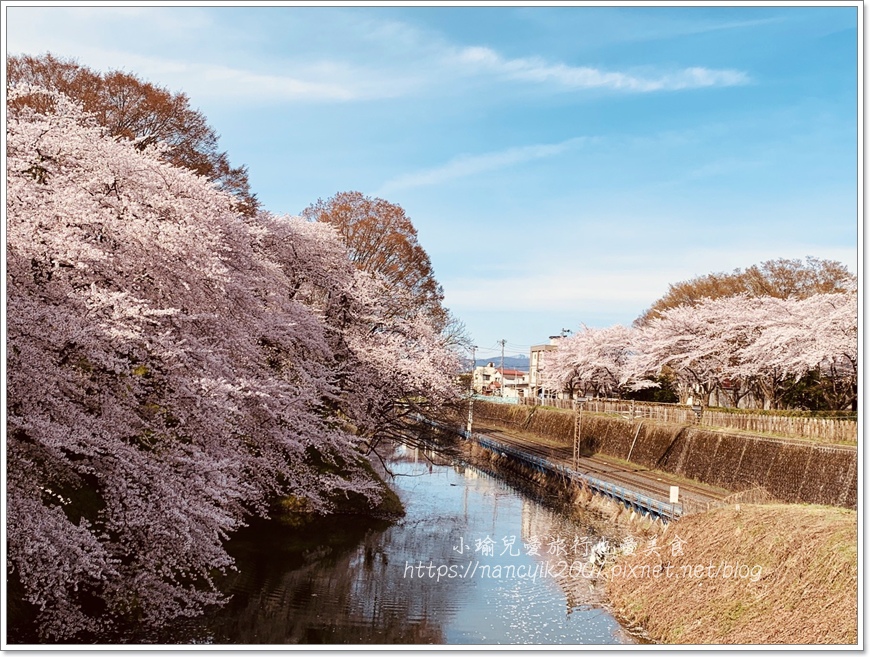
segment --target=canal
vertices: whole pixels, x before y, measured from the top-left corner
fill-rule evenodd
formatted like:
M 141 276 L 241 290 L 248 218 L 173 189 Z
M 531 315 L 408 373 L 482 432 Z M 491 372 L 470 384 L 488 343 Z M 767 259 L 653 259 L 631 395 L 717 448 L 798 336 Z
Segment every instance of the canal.
M 396 523 L 372 523 L 371 519 L 344 516 L 320 519 L 295 526 L 272 521 L 255 523 L 233 537 L 228 547 L 238 566 L 220 585 L 233 598 L 223 609 L 190 623 L 176 641 L 217 644 L 483 644 L 590 645 L 632 643 L 636 641 L 605 608 L 602 588 L 588 555 L 600 538 L 600 524 L 568 519 L 556 506 L 470 463 L 456 452 L 434 451 L 395 445 L 387 461 L 395 477 L 391 482 L 405 506 L 406 515 Z

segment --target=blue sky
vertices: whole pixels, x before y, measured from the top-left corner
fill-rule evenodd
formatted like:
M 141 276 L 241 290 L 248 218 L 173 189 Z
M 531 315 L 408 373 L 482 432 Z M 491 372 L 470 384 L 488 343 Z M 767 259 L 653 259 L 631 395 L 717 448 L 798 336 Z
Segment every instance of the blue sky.
M 522 353 L 563 329 L 629 323 L 677 281 L 782 257 L 814 256 L 839 260 L 857 272 L 858 251 L 857 82 L 858 6 L 607 6 L 306 7 L 274 4 L 262 6 L 41 6 L 4 2 L 7 54 L 52 52 L 100 70 L 123 69 L 171 89 L 184 91 L 215 127 L 233 163 L 248 165 L 252 187 L 268 211 L 297 214 L 315 200 L 353 189 L 401 205 L 414 222 L 453 312 L 467 324 L 482 357 L 501 353 L 496 341 L 507 339 L 506 354 Z

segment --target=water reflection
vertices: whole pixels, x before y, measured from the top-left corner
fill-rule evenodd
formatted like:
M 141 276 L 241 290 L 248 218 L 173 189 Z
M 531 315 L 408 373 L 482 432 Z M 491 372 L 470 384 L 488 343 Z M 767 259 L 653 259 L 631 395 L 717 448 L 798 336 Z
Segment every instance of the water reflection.
M 191 640 L 239 644 L 425 644 L 603 644 L 632 642 L 616 621 L 599 607 L 599 595 L 586 578 L 555 578 L 544 569 L 547 558 L 576 558 L 568 552 L 578 537 L 588 537 L 589 529 L 572 522 L 480 470 L 438 455 L 398 446 L 390 461 L 394 485 L 408 513 L 397 525 L 372 527 L 370 519 L 328 518 L 298 528 L 263 522 L 238 533 L 229 546 L 239 568 L 223 585 L 234 596 L 230 603 L 216 614 L 199 622 Z M 553 537 L 562 537 L 565 555 L 549 554 Z M 538 554 L 528 548 L 540 539 Z

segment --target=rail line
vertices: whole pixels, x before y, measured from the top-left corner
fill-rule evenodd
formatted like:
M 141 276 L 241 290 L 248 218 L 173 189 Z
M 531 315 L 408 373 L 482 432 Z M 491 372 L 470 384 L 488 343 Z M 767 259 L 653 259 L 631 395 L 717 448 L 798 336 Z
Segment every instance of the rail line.
M 664 523 L 687 514 L 702 511 L 721 505 L 730 492 L 696 483 L 692 483 L 641 467 L 634 467 L 615 464 L 600 457 L 579 457 L 576 470 L 573 466 L 573 452 L 570 446 L 551 447 L 496 429 L 486 428 L 483 432 L 468 432 L 419 418 L 419 419 L 455 433 L 489 450 L 516 459 L 541 472 L 566 478 L 593 491 L 622 503 L 639 513 L 660 518 Z M 674 504 L 669 502 L 671 484 L 680 487 L 680 501 Z
M 684 513 L 705 510 L 722 503 L 723 499 L 732 493 L 729 491 L 670 477 L 665 473 L 659 473 L 644 467 L 619 465 L 598 456 L 579 457 L 577 473 L 611 481 L 625 487 L 664 501 L 668 500 L 671 485 L 679 485 Z M 541 458 L 545 458 L 564 467 L 571 467 L 573 459 L 571 446 L 553 447 L 541 445 L 496 429 L 484 429 L 482 434 Z
M 609 497 L 628 506 L 638 513 L 659 518 L 664 522 L 676 519 L 685 513 L 681 503 L 670 503 L 639 491 L 574 469 L 564 464 L 533 454 L 526 450 L 497 440 L 489 436 L 472 433 L 465 436 L 465 438 L 493 452 L 513 458 L 542 473 L 553 475 L 567 479 L 585 487 L 598 494 Z

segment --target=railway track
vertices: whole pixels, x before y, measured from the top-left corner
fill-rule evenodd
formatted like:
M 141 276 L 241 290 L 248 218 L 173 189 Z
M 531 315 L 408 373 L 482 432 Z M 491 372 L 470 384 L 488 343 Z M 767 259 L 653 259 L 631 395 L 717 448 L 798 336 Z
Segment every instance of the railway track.
M 723 489 L 692 482 L 663 473 L 639 466 L 628 466 L 617 464 L 598 456 L 580 457 L 577 469 L 580 473 L 608 481 L 639 492 L 662 501 L 668 501 L 671 485 L 677 485 L 680 489 L 680 500 L 684 507 L 695 509 L 703 509 L 720 504 L 732 492 Z M 498 429 L 482 427 L 476 431 L 497 441 L 558 464 L 570 467 L 573 461 L 573 455 L 571 446 L 552 447 L 533 442 Z

